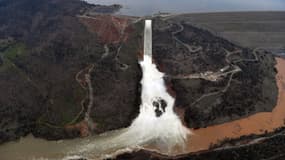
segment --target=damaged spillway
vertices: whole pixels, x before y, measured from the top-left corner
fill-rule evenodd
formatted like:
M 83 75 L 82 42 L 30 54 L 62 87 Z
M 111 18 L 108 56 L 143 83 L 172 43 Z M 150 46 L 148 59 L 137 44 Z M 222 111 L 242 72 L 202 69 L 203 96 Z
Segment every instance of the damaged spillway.
M 164 74 L 158 70 L 152 59 L 152 35 L 151 20 L 145 20 L 144 43 L 144 55 L 143 60 L 139 62 L 143 72 L 143 76 L 141 82 L 142 87 L 140 111 L 138 116 L 128 128 L 119 131 L 115 136 L 107 138 L 100 144 L 100 140 L 94 143 L 91 143 L 82 147 L 82 151 L 92 151 L 96 150 L 104 154 L 104 151 L 116 151 L 127 148 L 131 149 L 145 146 L 151 144 L 160 151 L 167 154 L 171 154 L 172 149 L 175 147 L 183 147 L 190 131 L 184 126 L 179 118 L 174 112 L 173 108 L 175 99 L 168 94 L 163 78 Z
M 152 57 L 152 38 L 151 20 L 146 20 L 145 23 L 144 46 L 144 54 L 143 61 L 139 62 L 143 72 L 143 76 L 141 81 L 142 89 L 141 97 L 142 103 L 140 107 L 140 113 L 131 126 L 129 130 L 140 130 L 140 135 L 142 140 L 151 141 L 155 141 L 159 144 L 163 144 L 169 149 L 177 145 L 183 145 L 186 139 L 189 132 L 188 129 L 183 126 L 180 120 L 173 110 L 174 103 L 175 99 L 168 93 L 163 79 L 164 75 L 163 73 L 159 72 L 156 66 L 153 62 Z
M 139 62 L 143 72 L 143 76 L 141 82 L 142 87 L 140 111 L 138 116 L 128 128 L 108 132 L 103 134 L 82 139 L 66 140 L 58 142 L 54 141 L 47 141 L 36 139 L 32 139 L 31 142 L 25 142 L 25 139 L 15 145 L 7 146 L 3 149 L 0 148 L 0 152 L 2 156 L 7 158 L 15 156 L 16 151 L 20 160 L 33 159 L 65 160 L 82 158 L 90 160 L 93 159 L 103 159 L 127 151 L 132 151 L 133 149 L 140 148 L 155 149 L 164 154 L 174 154 L 173 150 L 178 148 L 183 149 L 185 142 L 190 131 L 183 126 L 178 116 L 174 113 L 173 108 L 175 99 L 168 93 L 163 79 L 164 74 L 158 70 L 152 59 L 152 36 L 151 21 L 147 19 L 145 23 L 144 46 L 144 55 L 143 60 Z M 20 153 L 21 149 L 17 149 L 27 145 L 32 146 Z M 5 150 L 10 148 L 11 152 L 5 151 Z

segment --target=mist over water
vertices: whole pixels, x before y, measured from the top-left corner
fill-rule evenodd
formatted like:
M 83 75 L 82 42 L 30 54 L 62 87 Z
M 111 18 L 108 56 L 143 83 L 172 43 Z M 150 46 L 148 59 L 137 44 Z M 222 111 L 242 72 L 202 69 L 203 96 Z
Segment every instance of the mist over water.
M 164 12 L 179 13 L 207 12 L 235 11 L 272 11 L 285 10 L 285 0 L 84 0 L 90 3 L 97 4 L 108 4 L 106 5 L 115 4 L 119 4 L 123 5 L 123 9 L 121 9 L 120 14 L 138 16 L 150 15 L 154 13 L 158 13 L 160 11 Z

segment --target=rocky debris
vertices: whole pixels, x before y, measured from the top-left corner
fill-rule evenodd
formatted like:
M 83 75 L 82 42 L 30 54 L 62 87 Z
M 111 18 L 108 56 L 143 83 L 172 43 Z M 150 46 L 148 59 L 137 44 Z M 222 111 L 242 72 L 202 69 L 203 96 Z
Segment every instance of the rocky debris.
M 68 132 L 78 132 L 80 133 L 80 137 L 86 137 L 90 135 L 91 134 L 89 130 L 88 122 L 87 122 L 83 120 L 84 121 L 82 121 L 78 123 L 73 125 L 69 125 L 65 126 L 65 130 Z
M 129 18 L 117 17 L 110 15 L 97 15 L 92 17 L 88 16 L 79 16 L 80 21 L 87 26 L 88 29 L 92 32 L 96 33 L 100 38 L 103 44 L 104 43 L 118 43 L 127 39 L 129 34 L 131 34 L 132 29 L 128 27 L 130 22 Z
M 157 118 L 158 117 L 160 117 L 165 111 L 166 106 L 167 108 L 167 102 L 163 99 L 160 97 L 155 97 L 152 103 L 153 106 L 155 110 L 154 109 Z

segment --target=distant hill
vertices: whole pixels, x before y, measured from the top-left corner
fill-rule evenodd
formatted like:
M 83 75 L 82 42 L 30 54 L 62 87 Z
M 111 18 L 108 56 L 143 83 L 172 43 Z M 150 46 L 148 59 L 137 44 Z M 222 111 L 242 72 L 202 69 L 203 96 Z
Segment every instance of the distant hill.
M 184 16 L 180 16 L 180 18 L 185 20 L 200 27 L 206 28 L 216 34 L 232 41 L 242 46 L 247 47 L 253 48 L 258 47 L 266 49 L 275 53 L 285 52 L 285 11 L 255 11 L 253 12 L 227 12 L 207 13 L 185 14 Z

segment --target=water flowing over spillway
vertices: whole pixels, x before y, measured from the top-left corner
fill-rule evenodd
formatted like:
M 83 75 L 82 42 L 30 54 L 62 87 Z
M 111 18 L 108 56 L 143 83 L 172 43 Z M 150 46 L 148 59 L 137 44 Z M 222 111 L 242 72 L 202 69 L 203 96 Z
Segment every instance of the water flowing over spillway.
M 173 148 L 182 147 L 185 143 L 187 137 L 190 132 L 187 128 L 183 126 L 181 121 L 178 116 L 174 113 L 173 108 L 175 100 L 167 91 L 163 78 L 164 74 L 158 70 L 152 59 L 152 38 L 151 20 L 146 20 L 145 25 L 144 50 L 144 55 L 143 60 L 139 62 L 143 72 L 143 76 L 141 82 L 142 87 L 140 111 L 139 115 L 133 122 L 130 127 L 124 129 L 108 132 L 104 134 L 83 139 L 67 140 L 60 142 L 53 142 L 33 139 L 33 142 L 29 144 L 32 149 L 34 145 L 41 149 L 23 152 L 28 156 L 27 158 L 23 155 L 20 159 L 30 159 L 30 157 L 35 157 L 41 159 L 61 159 L 65 157 L 64 159 L 72 159 L 80 157 L 90 159 L 99 159 L 114 155 L 114 153 L 122 152 L 127 150 L 131 150 L 135 148 L 142 148 L 147 145 L 153 145 L 161 152 L 170 154 Z M 6 146 L 5 150 L 10 147 L 15 149 L 15 146 Z M 4 151 L 0 151 L 0 153 L 4 152 L 6 154 L 10 154 Z M 17 146 L 21 147 L 21 141 Z M 44 152 L 48 148 L 50 152 Z M 22 141 L 22 146 L 26 142 Z M 9 150 L 13 155 L 13 151 Z M 46 158 L 45 155 L 49 155 Z
M 174 146 L 179 144 L 183 145 L 189 133 L 188 129 L 183 126 L 180 120 L 173 110 L 174 102 L 174 98 L 170 96 L 167 90 L 163 79 L 164 75 L 163 73 L 159 72 L 156 66 L 153 62 L 152 59 L 151 20 L 146 20 L 145 25 L 144 51 L 144 55 L 143 59 L 140 63 L 143 73 L 143 77 L 141 81 L 142 87 L 142 93 L 141 95 L 142 103 L 140 107 L 140 113 L 133 123 L 129 129 L 131 130 L 140 131 L 140 135 L 142 140 L 148 141 L 153 140 L 157 141 L 161 143 L 165 143 L 170 149 Z
M 86 145 L 81 146 L 80 149 L 83 155 L 89 152 L 94 153 L 95 149 L 100 155 L 106 151 L 123 149 L 127 147 L 132 148 L 145 145 L 149 143 L 155 143 L 159 150 L 169 154 L 174 147 L 183 147 L 190 131 L 182 125 L 181 121 L 178 116 L 174 113 L 173 108 L 175 99 L 168 94 L 163 77 L 165 77 L 163 73 L 159 72 L 152 60 L 152 41 L 151 20 L 146 20 L 145 24 L 144 45 L 144 55 L 143 60 L 139 62 L 143 72 L 143 76 L 141 81 L 142 87 L 141 99 L 142 103 L 140 106 L 140 112 L 138 116 L 129 127 L 121 131 L 121 133 L 111 138 L 107 138 L 101 141 L 95 141 Z

